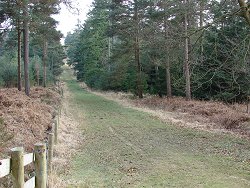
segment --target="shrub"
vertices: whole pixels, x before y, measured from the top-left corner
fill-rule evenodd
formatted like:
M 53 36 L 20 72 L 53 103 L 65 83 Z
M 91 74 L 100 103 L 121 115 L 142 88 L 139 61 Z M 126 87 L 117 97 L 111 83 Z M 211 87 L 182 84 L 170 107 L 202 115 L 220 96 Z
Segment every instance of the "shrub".
M 1 58 L 0 56 L 0 68 L 1 72 L 0 79 L 0 84 L 2 81 L 2 85 L 5 87 L 12 87 L 16 85 L 17 85 L 17 66 L 16 62 L 17 62 L 16 58 L 14 58 L 6 56 L 2 56 Z

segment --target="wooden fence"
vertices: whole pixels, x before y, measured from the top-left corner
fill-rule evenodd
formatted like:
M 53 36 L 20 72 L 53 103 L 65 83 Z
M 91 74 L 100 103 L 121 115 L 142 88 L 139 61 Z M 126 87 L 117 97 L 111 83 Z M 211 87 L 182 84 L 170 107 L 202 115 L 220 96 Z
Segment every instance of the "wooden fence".
M 11 154 L 10 158 L 0 160 L 0 179 L 8 175 L 11 175 L 14 188 L 47 188 L 47 178 L 52 169 L 52 161 L 54 144 L 58 143 L 57 142 L 57 133 L 58 129 L 59 117 L 54 120 L 52 132 L 48 134 L 48 143 L 39 143 L 34 145 L 34 149 L 32 153 L 25 154 L 23 147 L 19 147 L 11 149 Z M 25 182 L 24 171 L 24 167 L 32 163 L 33 163 L 35 168 L 34 176 Z

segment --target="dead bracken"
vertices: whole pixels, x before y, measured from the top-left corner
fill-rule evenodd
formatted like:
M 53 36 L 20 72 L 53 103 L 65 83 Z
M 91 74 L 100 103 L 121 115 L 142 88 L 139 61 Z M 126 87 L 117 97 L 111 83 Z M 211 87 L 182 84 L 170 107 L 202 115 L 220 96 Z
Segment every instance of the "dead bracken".
M 160 109 L 165 111 L 176 112 L 183 114 L 187 117 L 191 118 L 193 121 L 198 120 L 203 123 L 213 123 L 214 128 L 218 128 L 230 130 L 235 131 L 239 131 L 243 134 L 250 135 L 250 132 L 244 131 L 249 125 L 250 115 L 244 112 L 244 106 L 238 104 L 237 106 L 224 104 L 223 102 L 209 101 L 204 101 L 194 100 L 186 101 L 183 97 L 165 98 L 164 99 L 157 97 L 149 97 L 142 100 L 135 100 L 134 102 L 136 106 L 148 107 L 152 109 Z
M 0 123 L 1 133 L 5 136 L 0 138 L 0 158 L 7 156 L 10 148 L 19 146 L 23 146 L 27 152 L 32 151 L 33 145 L 39 141 L 43 141 L 46 136 L 45 131 L 49 127 L 51 126 L 53 114 L 55 114 L 55 107 L 59 104 L 60 100 L 60 95 L 55 91 L 51 89 L 47 88 L 36 87 L 31 89 L 31 96 L 27 97 L 24 92 L 21 92 L 14 88 L 10 89 L 0 89 L 0 118 L 2 123 Z

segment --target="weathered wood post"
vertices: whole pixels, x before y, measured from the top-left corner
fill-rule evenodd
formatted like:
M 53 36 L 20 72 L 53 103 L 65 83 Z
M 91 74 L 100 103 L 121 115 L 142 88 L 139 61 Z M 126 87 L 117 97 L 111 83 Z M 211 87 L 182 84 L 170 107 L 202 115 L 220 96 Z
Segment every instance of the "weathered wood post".
M 11 172 L 13 179 L 13 187 L 16 188 L 24 188 L 24 160 L 23 155 L 24 151 L 23 147 L 19 147 L 11 149 L 11 164 L 12 174 Z
M 47 180 L 47 172 L 46 155 L 46 144 L 36 144 L 35 147 L 34 151 L 35 157 L 35 172 L 36 176 L 35 177 L 35 188 L 46 188 Z
M 48 136 L 48 172 L 51 173 L 52 169 L 52 160 L 53 156 L 54 142 L 54 133 L 49 133 Z
M 57 118 L 55 118 L 54 123 L 54 144 L 57 144 L 58 140 L 58 125 Z

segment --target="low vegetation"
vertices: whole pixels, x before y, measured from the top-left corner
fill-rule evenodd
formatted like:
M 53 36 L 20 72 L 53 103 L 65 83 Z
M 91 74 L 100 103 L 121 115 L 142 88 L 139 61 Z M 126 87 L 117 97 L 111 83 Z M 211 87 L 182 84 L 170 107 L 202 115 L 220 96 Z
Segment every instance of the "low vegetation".
M 150 108 L 155 109 L 173 112 L 177 112 L 183 114 L 187 114 L 192 121 L 199 121 L 200 123 L 204 123 L 208 124 L 209 122 L 212 127 L 217 128 L 238 131 L 246 135 L 250 136 L 249 128 L 250 124 L 249 122 L 250 118 L 250 115 L 246 113 L 246 105 L 242 105 L 236 104 L 234 105 L 230 104 L 226 105 L 226 104 L 222 102 L 210 101 L 205 101 L 193 100 L 187 101 L 183 98 L 179 97 L 168 99 L 167 98 L 163 99 L 158 97 L 149 97 L 142 100 L 137 100 L 131 101 L 137 106 L 145 106 Z
M 56 92 L 50 89 L 38 88 L 32 88 L 32 93 L 31 97 L 27 97 L 24 93 L 20 92 L 15 89 L 0 89 L 0 116 L 1 136 L 1 151 L 0 150 L 1 155 L 7 155 L 10 148 L 19 146 L 23 146 L 27 152 L 32 150 L 34 143 L 44 140 L 46 136 L 45 131 L 51 127 L 52 122 L 52 118 L 55 114 L 55 106 L 59 104 L 60 100 L 60 95 Z M 50 101 L 49 105 L 43 102 L 45 99 Z
M 25 152 L 33 152 L 34 144 L 45 141 L 46 137 L 46 130 L 50 129 L 52 125 L 52 119 L 55 115 L 55 108 L 60 102 L 60 96 L 55 89 L 49 89 L 36 87 L 31 89 L 32 93 L 31 97 L 27 97 L 25 93 L 21 92 L 16 89 L 0 89 L 0 155 L 0 159 L 3 159 L 9 157 L 10 149 L 16 147 L 24 147 Z M 11 179 L 10 175 L 0 179 L 0 188 L 8 188 L 12 187 Z
M 114 102 L 95 95 L 81 88 L 75 80 L 67 80 L 69 90 L 72 94 L 70 101 L 70 112 L 74 115 L 75 119 L 80 125 L 80 131 L 85 140 L 82 144 L 81 151 L 73 158 L 70 174 L 65 177 L 71 182 L 72 186 L 85 187 L 195 187 L 199 186 L 208 187 L 249 187 L 250 183 L 249 174 L 249 151 L 250 146 L 248 140 L 221 133 L 211 133 L 188 128 L 178 127 L 165 123 L 158 119 L 146 113 L 124 107 Z

